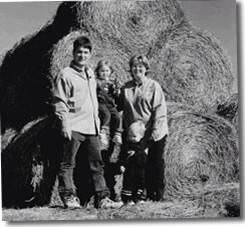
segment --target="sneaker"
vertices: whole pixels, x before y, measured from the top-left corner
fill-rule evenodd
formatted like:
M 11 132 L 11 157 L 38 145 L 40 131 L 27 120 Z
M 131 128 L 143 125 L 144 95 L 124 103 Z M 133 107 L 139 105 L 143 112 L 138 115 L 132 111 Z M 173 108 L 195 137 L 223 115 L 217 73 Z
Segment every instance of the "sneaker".
M 144 204 L 146 202 L 143 200 L 139 200 L 138 199 L 137 204 Z
M 123 202 L 119 201 L 120 202 L 116 202 L 107 197 L 106 197 L 100 201 L 99 204 L 98 208 L 121 208 L 119 207 L 123 206 Z
M 136 203 L 132 200 L 128 201 L 125 203 L 125 205 L 130 206 L 136 205 L 134 204 Z
M 70 208 L 72 209 L 81 208 L 80 201 L 78 197 L 71 195 L 73 196 L 65 197 L 63 201 L 65 208 Z

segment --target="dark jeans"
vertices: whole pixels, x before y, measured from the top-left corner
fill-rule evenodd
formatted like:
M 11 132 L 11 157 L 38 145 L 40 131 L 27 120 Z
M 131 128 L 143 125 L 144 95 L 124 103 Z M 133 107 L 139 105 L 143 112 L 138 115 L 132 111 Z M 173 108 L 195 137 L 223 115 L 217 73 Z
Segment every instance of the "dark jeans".
M 167 136 L 165 136 L 165 137 L 158 141 L 154 142 L 153 143 L 150 147 L 148 154 L 148 159 L 146 167 L 146 181 L 147 197 L 152 200 L 155 201 L 159 201 L 163 199 L 164 187 L 165 187 L 164 174 L 165 165 L 164 160 L 164 150 Z
M 79 151 L 80 146 L 86 143 L 86 147 L 88 156 L 89 169 L 91 173 L 93 183 L 95 192 L 97 196 L 104 197 L 110 194 L 105 182 L 103 168 L 103 163 L 101 155 L 100 146 L 100 142 L 98 136 L 90 135 L 84 135 L 76 132 L 72 132 L 72 140 L 64 140 L 63 147 L 63 154 L 61 158 L 60 168 L 58 176 L 59 178 L 59 191 L 62 198 L 66 196 L 72 195 L 76 195 L 76 188 L 74 184 L 73 176 L 73 172 L 76 165 L 76 156 L 78 151 L 83 152 L 82 150 Z

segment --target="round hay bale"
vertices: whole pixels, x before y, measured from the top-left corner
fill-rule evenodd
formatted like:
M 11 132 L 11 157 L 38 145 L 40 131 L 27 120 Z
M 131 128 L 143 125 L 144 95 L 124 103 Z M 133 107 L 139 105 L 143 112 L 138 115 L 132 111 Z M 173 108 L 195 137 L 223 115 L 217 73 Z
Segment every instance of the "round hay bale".
M 226 101 L 220 104 L 216 107 L 216 114 L 222 117 L 223 117 L 228 120 L 236 127 L 237 131 L 239 131 L 239 96 L 237 92 L 236 94 L 232 94 Z
M 239 181 L 239 158 L 238 143 L 234 126 L 224 119 L 218 116 L 212 115 L 206 115 L 185 111 L 181 111 L 169 114 L 168 119 L 170 133 L 168 137 L 164 156 L 166 165 L 165 173 L 166 185 L 166 191 L 165 196 L 170 199 L 187 197 L 188 198 L 192 198 L 199 197 L 204 189 L 205 185 L 221 184 Z
M 73 32 L 63 39 L 55 48 L 53 52 L 53 57 L 51 73 L 55 76 L 59 70 L 63 68 L 69 64 L 72 57 L 72 44 L 75 38 L 82 34 L 89 36 L 94 46 L 94 55 L 92 60 L 93 66 L 102 58 L 107 58 L 112 61 L 118 78 L 122 81 L 127 80 L 129 76 L 128 71 L 128 62 L 130 57 L 137 53 L 146 53 L 150 50 L 152 45 L 157 41 L 158 36 L 162 35 L 185 19 L 184 14 L 177 1 L 165 0 L 163 1 L 112 1 L 90 2 L 82 2 L 80 6 L 81 7 L 79 20 L 81 29 L 77 32 Z
M 162 86 L 165 92 L 167 101 L 180 102 L 192 106 L 197 110 L 202 111 L 206 111 L 211 107 L 223 101 L 226 97 L 230 95 L 232 88 L 234 79 L 231 70 L 230 62 L 215 37 L 207 32 L 195 28 L 184 22 L 182 25 L 170 31 L 167 38 L 165 37 L 156 44 L 152 51 L 148 54 L 151 59 L 152 65 L 152 77 L 156 79 Z
M 59 156 L 59 152 L 57 151 L 59 147 L 55 134 L 50 125 L 53 120 L 45 117 L 44 118 L 40 118 L 27 124 L 2 151 L 2 189 L 3 207 L 21 207 L 48 204 L 50 199 L 53 186 L 57 172 Z
M 221 48 L 211 35 L 197 31 L 188 23 L 180 6 L 176 0 L 159 0 L 155 1 L 127 1 L 67 2 L 61 3 L 53 20 L 49 22 L 39 31 L 34 34 L 23 39 L 6 53 L 0 68 L 0 100 L 3 128 L 13 128 L 20 129 L 27 123 L 50 111 L 49 105 L 51 97 L 52 77 L 56 77 L 60 69 L 68 65 L 71 59 L 72 41 L 80 34 L 87 34 L 95 45 L 92 64 L 96 64 L 98 60 L 105 57 L 112 61 L 115 69 L 115 76 L 123 82 L 129 79 L 128 59 L 134 54 L 141 53 L 145 54 L 150 58 L 152 65 L 152 71 L 151 76 L 157 79 L 161 84 L 166 94 L 168 100 L 186 103 L 194 106 L 200 110 L 205 108 L 228 93 L 231 85 L 232 77 L 229 64 Z
M 155 78 L 162 86 L 168 101 L 179 102 L 192 106 L 199 111 L 206 111 L 212 106 L 220 102 L 229 95 L 232 87 L 233 78 L 230 64 L 221 47 L 213 35 L 195 28 L 188 23 L 180 7 L 177 3 L 168 1 L 153 1 L 145 2 L 123 1 L 118 1 L 108 2 L 95 2 L 83 3 L 81 7 L 81 30 L 73 32 L 64 37 L 56 46 L 53 52 L 51 74 L 55 77 L 59 71 L 66 66 L 68 66 L 72 58 L 72 42 L 80 35 L 88 35 L 94 45 L 94 55 L 91 62 L 93 66 L 102 58 L 106 58 L 110 60 L 115 67 L 115 76 L 124 82 L 130 78 L 128 62 L 132 55 L 139 53 L 146 54 L 150 59 L 152 67 L 149 76 Z

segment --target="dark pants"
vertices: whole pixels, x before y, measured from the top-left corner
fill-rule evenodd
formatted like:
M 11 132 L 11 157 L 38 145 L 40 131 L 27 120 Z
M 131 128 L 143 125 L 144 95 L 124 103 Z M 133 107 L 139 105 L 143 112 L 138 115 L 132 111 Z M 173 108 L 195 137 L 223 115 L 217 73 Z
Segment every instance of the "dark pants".
M 121 196 L 123 201 L 126 202 L 131 199 L 136 201 L 145 199 L 144 191 L 145 187 L 145 167 L 147 159 L 147 155 L 144 150 L 140 151 L 135 151 L 135 154 L 126 158 L 125 167 L 125 171 L 124 175 L 123 184 L 122 194 Z
M 59 178 L 59 191 L 62 198 L 66 197 L 64 196 L 76 195 L 76 188 L 74 184 L 73 176 L 73 172 L 76 165 L 76 156 L 78 151 L 83 152 L 82 150 L 79 151 L 80 146 L 86 143 L 86 147 L 88 156 L 89 170 L 90 170 L 94 188 L 97 197 L 104 197 L 110 194 L 105 182 L 103 168 L 103 163 L 101 155 L 100 146 L 100 142 L 98 136 L 88 135 L 84 135 L 76 132 L 72 132 L 72 140 L 64 140 L 63 149 L 63 154 L 61 158 L 60 168 L 58 176 Z
M 149 150 L 148 156 L 148 160 L 146 166 L 146 181 L 147 197 L 152 200 L 155 201 L 159 201 L 163 199 L 164 187 L 165 187 L 164 176 L 164 170 L 165 166 L 164 159 L 164 149 L 166 141 L 166 135 L 165 137 L 158 141 L 155 142 L 154 141 Z
M 114 133 L 115 131 L 120 130 L 121 126 L 121 122 L 119 113 L 115 107 L 111 105 L 104 103 L 100 102 L 99 105 L 99 116 L 101 121 L 101 125 L 110 128 L 110 133 Z

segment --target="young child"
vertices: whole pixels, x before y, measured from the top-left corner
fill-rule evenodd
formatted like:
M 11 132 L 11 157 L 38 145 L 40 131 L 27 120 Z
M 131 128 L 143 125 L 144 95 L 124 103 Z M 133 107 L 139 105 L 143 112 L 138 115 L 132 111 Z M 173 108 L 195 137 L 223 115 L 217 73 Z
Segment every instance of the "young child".
M 115 191 L 114 187 L 116 183 L 115 176 L 121 174 L 119 165 L 117 165 L 116 161 L 112 162 L 112 158 L 116 156 L 116 152 L 119 154 L 120 150 L 119 148 L 122 142 L 121 135 L 121 118 L 119 113 L 116 108 L 115 99 L 118 96 L 117 91 L 118 90 L 116 86 L 115 81 L 112 81 L 112 76 L 113 70 L 112 66 L 110 62 L 106 60 L 100 60 L 95 70 L 97 78 L 97 91 L 99 106 L 99 114 L 101 122 L 101 128 L 100 137 L 102 145 L 102 157 L 105 164 L 104 168 L 105 174 L 105 178 L 111 194 L 111 198 L 114 200 L 118 199 L 118 196 Z M 109 138 L 111 138 L 110 143 Z
M 105 60 L 99 61 L 95 71 L 97 78 L 97 91 L 99 106 L 99 115 L 101 122 L 101 130 L 100 134 L 102 143 L 105 148 L 108 148 L 109 143 L 108 139 L 108 135 L 111 137 L 113 142 L 121 144 L 121 121 L 119 113 L 116 108 L 115 99 L 116 94 L 117 96 L 116 85 L 112 81 L 111 77 L 113 70 L 112 66 L 109 61 Z
M 147 197 L 154 201 L 159 201 L 163 199 L 164 185 L 164 162 L 163 155 L 166 138 L 168 133 L 167 116 L 167 111 L 164 94 L 161 87 L 158 82 L 148 77 L 150 67 L 148 59 L 143 55 L 136 55 L 131 58 L 129 63 L 132 80 L 128 82 L 123 86 L 118 102 L 118 109 L 123 111 L 123 128 L 124 132 L 128 132 L 131 124 L 139 119 L 143 121 L 146 129 L 145 132 L 145 139 L 150 144 L 147 158 L 146 171 L 146 181 Z
M 73 60 L 70 65 L 62 70 L 60 74 L 54 82 L 54 102 L 55 112 L 60 122 L 60 129 L 63 145 L 60 167 L 58 175 L 59 183 L 58 189 L 65 207 L 70 208 L 80 208 L 80 205 L 73 179 L 73 173 L 76 163 L 76 156 L 79 149 L 86 142 L 86 151 L 82 149 L 82 152 L 87 152 L 88 160 L 95 193 L 95 207 L 117 207 L 117 204 L 109 199 L 109 191 L 105 182 L 103 168 L 103 163 L 101 155 L 99 138 L 100 124 L 98 113 L 98 105 L 96 88 L 97 84 L 93 70 L 88 65 L 88 63 L 92 53 L 92 45 L 90 40 L 86 37 L 83 36 L 76 39 L 73 44 Z
M 120 167 L 125 170 L 124 175 L 123 182 L 123 186 L 121 194 L 122 200 L 125 204 L 133 205 L 135 203 L 142 203 L 146 199 L 145 192 L 145 171 L 147 158 L 148 150 L 147 144 L 144 138 L 145 134 L 145 124 L 141 121 L 137 121 L 132 123 L 129 127 L 127 135 L 127 142 L 124 148 L 122 156 L 124 160 L 124 165 Z

